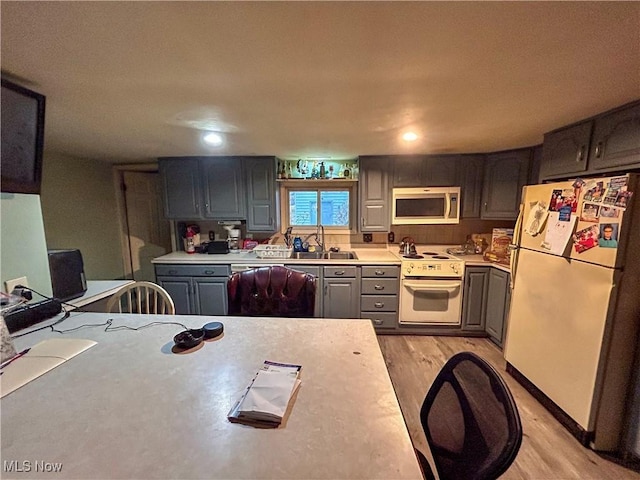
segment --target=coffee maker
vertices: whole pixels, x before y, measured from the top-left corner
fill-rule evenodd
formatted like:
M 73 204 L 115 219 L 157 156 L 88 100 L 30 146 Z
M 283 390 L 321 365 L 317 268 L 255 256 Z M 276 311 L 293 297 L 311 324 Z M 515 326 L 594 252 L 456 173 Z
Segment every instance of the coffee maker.
M 228 223 L 222 226 L 227 232 L 227 240 L 229 248 L 230 253 L 239 253 L 240 249 L 240 240 L 241 230 L 238 228 L 239 224 Z

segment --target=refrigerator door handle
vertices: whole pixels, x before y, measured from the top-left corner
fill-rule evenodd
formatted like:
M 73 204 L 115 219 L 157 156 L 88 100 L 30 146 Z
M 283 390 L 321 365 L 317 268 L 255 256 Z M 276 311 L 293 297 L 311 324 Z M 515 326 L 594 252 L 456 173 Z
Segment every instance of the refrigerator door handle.
M 521 234 L 521 229 L 523 220 L 524 210 L 524 205 L 520 204 L 518 216 L 514 228 L 514 238 L 513 236 L 514 243 L 509 245 L 510 251 L 511 249 L 509 263 L 511 275 L 510 276 L 510 289 L 513 290 L 514 286 L 515 276 L 517 268 L 517 264 L 518 248 L 520 244 Z M 524 197 L 524 191 L 523 193 L 523 199 Z

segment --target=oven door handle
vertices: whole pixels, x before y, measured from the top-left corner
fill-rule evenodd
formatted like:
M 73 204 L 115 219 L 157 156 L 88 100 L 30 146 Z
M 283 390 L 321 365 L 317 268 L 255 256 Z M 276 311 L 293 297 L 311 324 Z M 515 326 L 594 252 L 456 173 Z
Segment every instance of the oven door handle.
M 423 291 L 444 290 L 452 292 L 461 287 L 461 283 L 413 283 L 405 282 L 402 284 L 410 290 L 419 291 Z

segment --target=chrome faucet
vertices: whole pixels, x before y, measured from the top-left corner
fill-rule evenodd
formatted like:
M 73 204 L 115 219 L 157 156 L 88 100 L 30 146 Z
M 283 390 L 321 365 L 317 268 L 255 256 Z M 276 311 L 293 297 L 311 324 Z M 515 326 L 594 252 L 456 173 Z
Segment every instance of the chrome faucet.
M 316 232 L 310 234 L 305 237 L 302 244 L 309 242 L 308 241 L 311 237 L 315 237 L 316 244 L 319 246 L 321 251 L 325 251 L 325 237 L 324 226 L 318 223 L 317 227 Z

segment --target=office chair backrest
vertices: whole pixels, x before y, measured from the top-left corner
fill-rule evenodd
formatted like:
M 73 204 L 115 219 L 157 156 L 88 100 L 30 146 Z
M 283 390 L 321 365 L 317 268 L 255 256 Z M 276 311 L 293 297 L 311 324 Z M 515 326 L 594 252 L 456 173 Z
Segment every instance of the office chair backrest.
M 420 412 L 421 422 L 434 459 L 437 472 L 441 480 L 495 479 L 505 472 L 517 456 L 522 440 L 522 427 L 515 402 L 504 380 L 490 364 L 472 352 L 461 352 L 450 358 L 440 371 L 427 394 Z
M 164 314 L 175 315 L 175 310 L 174 303 L 169 294 L 160 286 L 151 282 L 141 281 L 137 281 L 122 287 L 115 293 L 112 296 L 107 303 L 107 311 L 121 313 L 154 314 Z
M 307 317 L 313 317 L 314 313 L 316 283 L 315 276 L 307 273 L 294 270 L 281 266 L 272 266 L 251 269 L 240 272 L 236 272 L 231 275 L 228 284 L 229 315 L 258 316 Z

